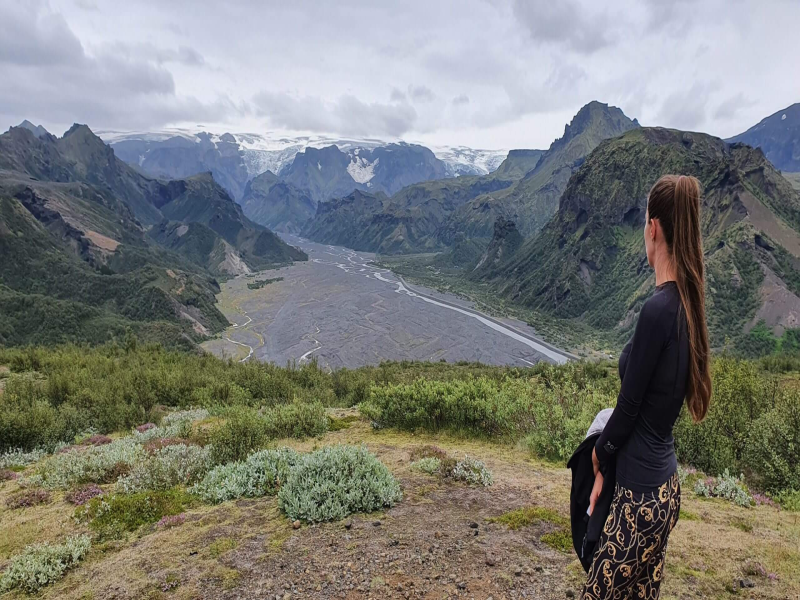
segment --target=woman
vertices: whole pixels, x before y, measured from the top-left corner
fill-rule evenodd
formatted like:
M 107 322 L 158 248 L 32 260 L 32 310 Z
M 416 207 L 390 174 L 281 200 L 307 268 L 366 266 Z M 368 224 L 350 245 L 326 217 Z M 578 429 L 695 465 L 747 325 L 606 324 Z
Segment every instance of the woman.
M 634 335 L 619 357 L 621 389 L 615 409 L 595 445 L 592 458 L 597 481 L 590 501 L 593 508 L 602 487 L 602 464 L 616 459 L 616 486 L 610 512 L 602 532 L 583 593 L 583 599 L 658 598 L 668 537 L 678 519 L 680 507 L 680 490 L 672 432 L 685 397 L 688 409 L 696 423 L 705 418 L 710 400 L 709 348 L 704 303 L 704 264 L 699 218 L 700 188 L 695 177 L 665 175 L 654 185 L 648 196 L 644 235 L 648 262 L 655 271 L 656 291 L 642 306 Z

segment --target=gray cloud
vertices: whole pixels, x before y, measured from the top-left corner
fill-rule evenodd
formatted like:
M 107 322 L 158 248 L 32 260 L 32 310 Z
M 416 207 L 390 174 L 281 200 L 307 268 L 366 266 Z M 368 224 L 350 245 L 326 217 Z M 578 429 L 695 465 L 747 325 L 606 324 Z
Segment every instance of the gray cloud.
M 2 2 L 0 6 L 0 80 L 8 83 L 0 87 L 0 117 L 14 123 L 25 117 L 52 125 L 64 126 L 74 122 L 86 122 L 97 128 L 124 128 L 147 127 L 190 119 L 196 121 L 222 121 L 228 116 L 246 113 L 246 106 L 224 98 L 203 102 L 194 97 L 178 95 L 173 75 L 163 63 L 202 64 L 202 56 L 188 47 L 162 51 L 151 45 L 139 45 L 132 49 L 122 44 L 98 45 L 90 55 L 61 15 L 53 13 L 40 1 L 20 6 Z
M 452 104 L 455 106 L 464 105 L 469 104 L 470 100 L 468 95 L 464 94 L 460 94 L 452 99 Z
M 528 30 L 535 41 L 560 44 L 579 53 L 590 54 L 611 44 L 611 20 L 604 14 L 594 14 L 571 0 L 554 1 L 550 0 L 514 0 L 513 9 L 515 15 Z
M 408 94 L 412 101 L 417 102 L 431 102 L 435 99 L 435 95 L 431 89 L 423 85 L 415 86 L 410 84 L 408 87 Z
M 392 88 L 390 96 L 390 102 L 405 102 L 407 99 L 406 94 L 402 91 L 396 88 Z
M 267 118 L 272 126 L 294 130 L 306 130 L 363 136 L 382 135 L 398 137 L 412 130 L 418 115 L 414 108 L 406 102 L 396 102 L 389 104 L 377 103 L 366 103 L 351 95 L 343 95 L 331 103 L 316 96 L 294 96 L 285 92 L 276 93 L 268 92 L 261 92 L 252 99 L 258 113 Z

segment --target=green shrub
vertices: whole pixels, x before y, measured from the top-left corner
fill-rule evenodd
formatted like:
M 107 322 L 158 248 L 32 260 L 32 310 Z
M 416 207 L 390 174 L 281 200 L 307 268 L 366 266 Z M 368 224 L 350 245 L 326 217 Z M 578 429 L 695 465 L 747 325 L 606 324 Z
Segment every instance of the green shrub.
M 771 492 L 776 492 L 786 489 L 800 489 L 800 394 L 782 393 L 773 407 L 762 415 L 751 424 L 742 462 L 743 466 L 750 473 L 750 477 L 761 488 Z
M 178 444 L 168 446 L 156 451 L 151 455 L 134 466 L 129 474 L 118 481 L 116 486 L 117 490 L 123 493 L 131 493 L 149 490 L 166 490 L 178 485 L 188 485 L 193 483 L 204 476 L 211 467 L 211 452 L 209 448 L 203 448 L 198 446 Z
M 92 499 L 86 504 L 76 509 L 75 517 L 80 522 L 88 522 L 89 526 L 97 535 L 99 539 L 114 539 L 123 537 L 126 532 L 133 532 L 145 525 L 156 523 L 163 517 L 177 515 L 185 511 L 193 502 L 193 497 L 185 491 L 179 488 L 163 491 L 152 491 L 129 494 L 117 494 Z
M 269 439 L 267 424 L 257 410 L 247 407 L 235 407 L 225 412 L 225 421 L 211 432 L 209 439 L 212 449 L 212 459 L 215 464 L 222 464 L 244 460 L 252 452 L 266 445 Z
M 252 454 L 244 461 L 217 466 L 212 470 L 198 483 L 191 488 L 190 492 L 198 496 L 205 502 L 215 504 L 242 497 L 258 497 L 275 494 L 283 483 L 288 479 L 290 470 L 300 460 L 300 456 L 293 450 L 286 447 L 275 450 L 263 450 Z
M 0 469 L 15 468 L 25 467 L 38 461 L 43 458 L 47 453 L 43 450 L 39 449 L 26 452 L 20 449 L 12 449 L 0 454 Z
M 282 405 L 264 411 L 263 415 L 266 425 L 266 431 L 268 436 L 275 439 L 286 438 L 300 438 L 320 436 L 328 431 L 329 421 L 325 411 L 325 407 L 319 402 L 298 402 Z
M 775 496 L 775 498 L 782 508 L 794 512 L 800 512 L 800 490 L 786 490 Z
M 5 592 L 14 589 L 20 589 L 28 593 L 36 593 L 42 588 L 60 579 L 66 571 L 78 564 L 87 554 L 91 546 L 91 538 L 86 534 L 69 537 L 61 544 L 40 543 L 27 546 L 22 552 L 12 558 L 8 567 L 0 579 L 0 591 Z
M 341 519 L 354 512 L 370 512 L 393 505 L 401 499 L 402 493 L 399 485 L 387 468 L 364 447 L 342 446 L 329 446 L 304 456 L 290 472 L 287 481 L 278 491 L 279 506 L 292 519 L 298 519 L 310 522 L 321 522 Z
M 126 437 L 102 446 L 92 446 L 85 449 L 52 455 L 37 466 L 33 475 L 25 479 L 29 484 L 42 486 L 51 489 L 67 489 L 84 483 L 111 483 L 121 474 L 126 474 L 136 464 L 146 457 L 146 453 L 141 445 L 132 437 Z
M 693 423 L 688 411 L 684 409 L 675 429 L 676 451 L 681 462 L 690 464 L 706 472 L 719 473 L 727 469 L 740 469 L 752 425 L 774 402 L 779 391 L 777 381 L 760 373 L 756 363 L 722 356 L 715 359 L 712 364 L 712 375 L 713 393 L 707 418 L 700 424 Z

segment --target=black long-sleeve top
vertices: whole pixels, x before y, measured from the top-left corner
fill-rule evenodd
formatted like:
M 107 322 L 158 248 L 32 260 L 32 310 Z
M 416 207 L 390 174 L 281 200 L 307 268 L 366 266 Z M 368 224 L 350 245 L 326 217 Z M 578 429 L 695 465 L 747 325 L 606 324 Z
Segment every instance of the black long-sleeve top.
M 676 282 L 667 282 L 659 286 L 642 307 L 633 337 L 620 355 L 619 372 L 622 383 L 616 406 L 595 446 L 597 457 L 601 464 L 616 456 L 616 477 L 620 485 L 636 492 L 648 492 L 657 488 L 671 477 L 678 467 L 674 449 L 673 427 L 679 415 L 686 394 L 689 366 L 689 351 L 688 332 Z

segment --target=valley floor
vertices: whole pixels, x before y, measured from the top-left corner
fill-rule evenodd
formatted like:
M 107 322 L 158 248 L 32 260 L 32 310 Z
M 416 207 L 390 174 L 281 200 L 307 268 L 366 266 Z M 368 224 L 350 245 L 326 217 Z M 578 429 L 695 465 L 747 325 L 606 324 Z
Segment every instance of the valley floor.
M 565 353 L 539 340 L 534 330 L 519 320 L 483 317 L 471 309 L 470 304 L 452 295 L 443 295 L 431 290 L 412 291 L 389 270 L 374 264 L 372 255 L 334 246 L 318 244 L 298 238 L 286 238 L 290 243 L 298 245 L 309 254 L 309 261 L 252 276 L 238 277 L 225 283 L 219 298 L 220 309 L 234 325 L 216 339 L 206 342 L 202 347 L 218 356 L 229 356 L 240 360 L 255 359 L 283 366 L 292 360 L 300 363 L 314 358 L 325 368 L 357 367 L 386 360 L 467 361 L 498 365 L 530 366 L 542 360 L 561 363 L 570 358 Z M 283 278 L 255 289 L 255 281 Z
M 294 528 L 278 510 L 276 498 L 242 500 L 188 510 L 185 524 L 167 531 L 149 525 L 127 540 L 95 545 L 86 561 L 43 592 L 43 597 L 80 600 L 159 598 L 201 599 L 312 598 L 495 598 L 577 598 L 584 575 L 573 553 L 557 549 L 564 521 L 543 517 L 514 530 L 486 520 L 520 508 L 541 507 L 567 517 L 570 478 L 567 469 L 533 460 L 527 450 L 442 436 L 408 434 L 374 429 L 353 411 L 334 409 L 335 415 L 350 426 L 313 440 L 279 442 L 303 450 L 336 443 L 366 444 L 403 484 L 404 499 L 389 511 L 368 515 L 355 515 L 346 521 Z M 671 537 L 662 599 L 733 597 L 741 579 L 750 579 L 755 587 L 739 592 L 739 598 L 800 598 L 800 514 L 765 506 L 739 508 L 726 501 L 701 499 L 684 489 L 681 517 Z M 0 489 L 0 564 L 31 542 L 57 538 L 82 529 L 71 517 L 74 509 L 57 494 L 50 505 L 12 510 L 5 507 L 5 501 L 19 486 L 11 480 Z M 426 443 L 435 443 L 455 457 L 466 453 L 485 462 L 494 475 L 494 484 L 487 488 L 451 483 L 409 469 L 411 449 Z M 747 563 L 759 563 L 776 578 L 748 575 Z

